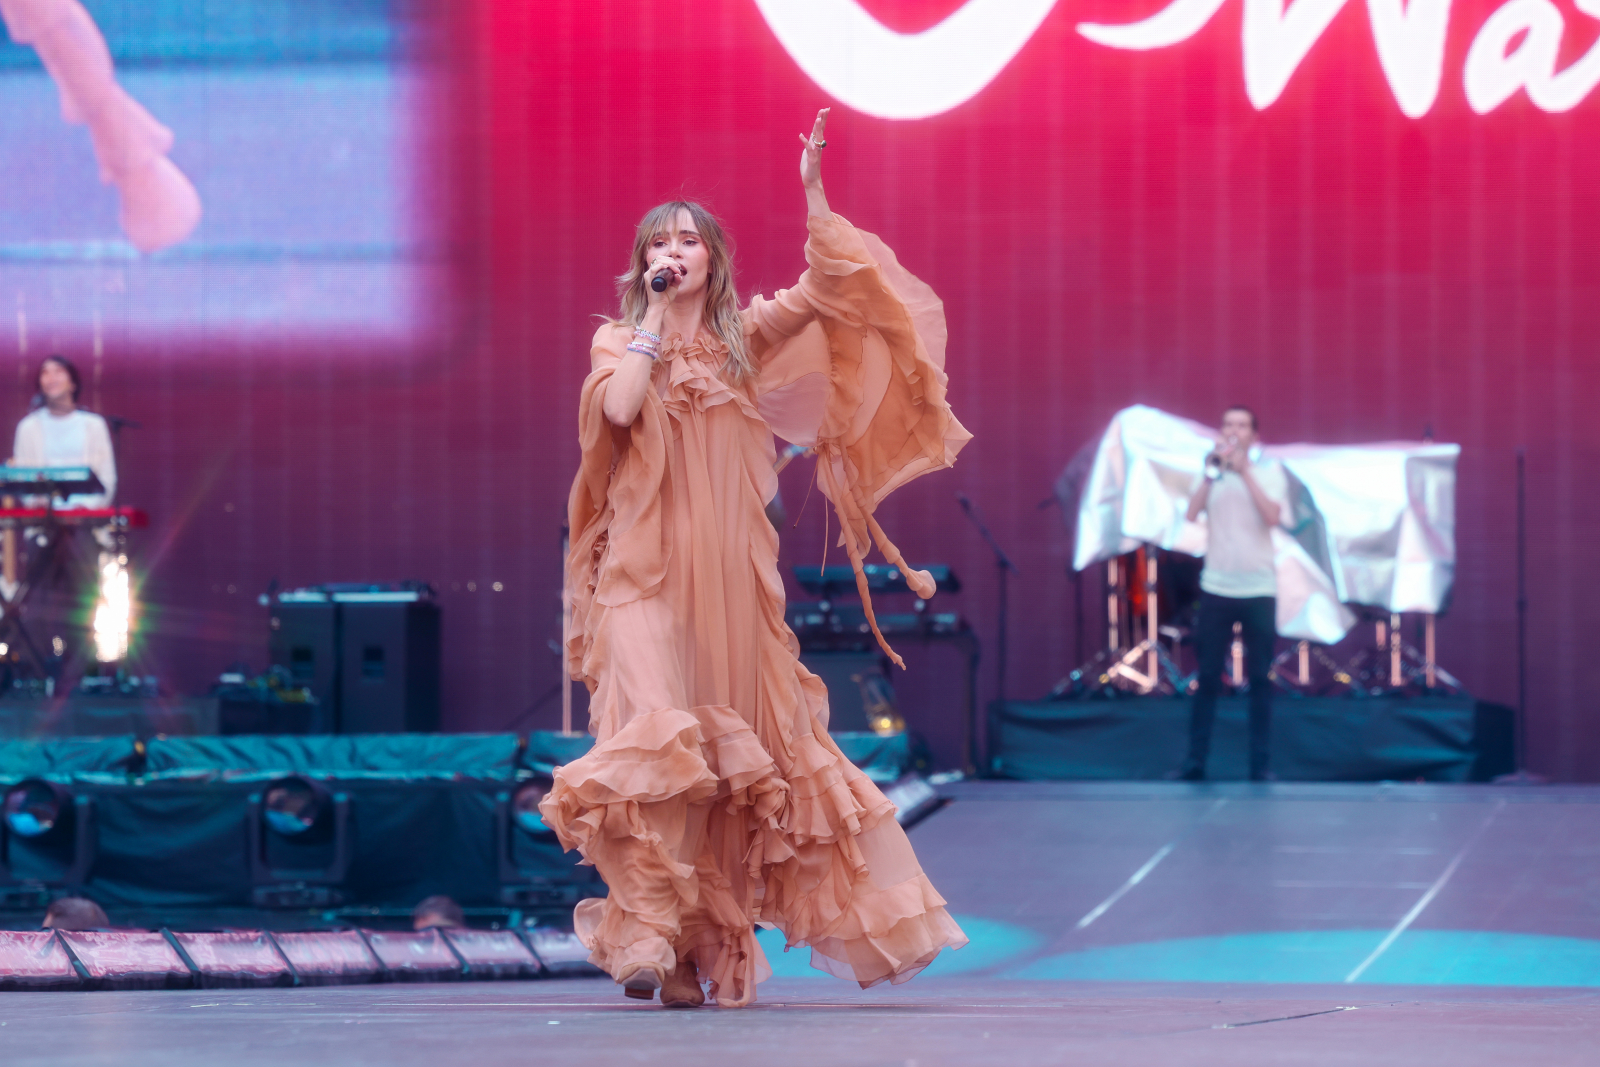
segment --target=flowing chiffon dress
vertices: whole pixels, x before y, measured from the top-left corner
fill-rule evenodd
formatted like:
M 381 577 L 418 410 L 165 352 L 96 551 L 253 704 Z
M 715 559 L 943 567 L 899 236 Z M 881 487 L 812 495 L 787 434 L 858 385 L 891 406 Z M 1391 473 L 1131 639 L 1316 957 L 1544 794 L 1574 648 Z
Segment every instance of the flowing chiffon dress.
M 885 245 L 839 217 L 809 217 L 808 268 L 796 286 L 744 311 L 745 341 L 759 372 L 753 381 L 731 385 L 719 375 L 726 347 L 707 336 L 666 338 L 639 416 L 627 429 L 608 423 L 603 398 L 633 331 L 606 325 L 595 336 L 579 414 L 582 461 L 570 495 L 568 667 L 591 691 L 592 751 L 557 770 L 540 812 L 563 843 L 599 869 L 610 895 L 578 904 L 574 925 L 595 963 L 620 981 L 643 966 L 665 974 L 692 957 L 720 1006 L 746 1006 L 771 970 L 753 933 L 756 922 L 777 927 L 790 947 L 809 946 L 814 967 L 863 985 L 905 981 L 966 939 L 919 865 L 891 804 L 829 737 L 827 690 L 799 661 L 777 565 L 778 539 L 763 510 L 776 491 L 774 434 L 816 449 L 819 486 L 833 504 L 871 617 L 860 565 L 872 538 L 891 564 L 905 563 L 872 516 L 885 494 L 920 474 L 947 467 L 969 437 L 945 403 L 943 306 L 931 289 L 900 268 Z M 908 571 L 908 581 L 925 598 L 935 591 L 927 573 Z

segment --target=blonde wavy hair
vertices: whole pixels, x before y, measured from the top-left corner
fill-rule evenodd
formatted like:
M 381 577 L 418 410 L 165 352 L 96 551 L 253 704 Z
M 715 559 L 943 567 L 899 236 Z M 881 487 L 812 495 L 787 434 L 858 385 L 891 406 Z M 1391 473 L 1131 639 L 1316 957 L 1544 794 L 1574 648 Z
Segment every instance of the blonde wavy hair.
M 726 346 L 728 357 L 720 370 L 722 377 L 733 382 L 742 381 L 754 372 L 745 344 L 743 323 L 735 284 L 731 248 L 723 228 L 715 216 L 700 204 L 688 201 L 668 201 L 649 210 L 638 224 L 629 270 L 616 278 L 621 307 L 618 318 L 609 320 L 613 325 L 637 327 L 642 324 L 648 307 L 647 272 L 651 260 L 650 245 L 655 235 L 675 233 L 681 213 L 688 213 L 706 246 L 709 256 L 709 274 L 706 293 L 704 320 L 708 329 Z

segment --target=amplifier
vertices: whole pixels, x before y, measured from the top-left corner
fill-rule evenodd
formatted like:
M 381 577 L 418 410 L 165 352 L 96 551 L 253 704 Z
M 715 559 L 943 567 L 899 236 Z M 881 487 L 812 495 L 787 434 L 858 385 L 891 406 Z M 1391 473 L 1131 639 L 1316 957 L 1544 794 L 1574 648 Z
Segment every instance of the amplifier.
M 829 566 L 821 568 L 810 565 L 796 565 L 791 569 L 795 580 L 807 593 L 827 598 L 843 594 L 855 595 L 857 589 L 854 567 L 843 565 Z M 874 594 L 908 592 L 909 588 L 900 568 L 886 564 L 864 564 L 861 570 L 869 591 Z M 940 592 L 953 593 L 960 591 L 961 583 L 949 566 L 941 564 L 927 564 L 914 569 L 926 570 L 937 584 Z
M 308 687 L 324 709 L 324 730 L 345 734 L 431 732 L 439 730 L 441 709 L 441 612 L 426 583 L 407 583 L 403 586 L 333 585 L 287 591 L 265 600 L 270 610 L 270 657 L 273 664 L 288 669 L 294 685 Z
M 440 726 L 441 684 L 441 613 L 437 604 L 428 599 L 409 602 L 339 604 L 343 624 L 339 723 L 341 733 L 437 732 Z
M 800 658 L 803 665 L 823 681 L 828 691 L 829 713 L 828 729 L 830 733 L 845 732 L 865 732 L 873 727 L 869 717 L 881 717 L 883 710 L 881 705 L 887 702 L 889 716 L 894 714 L 892 688 L 882 665 L 883 655 L 875 649 L 868 651 L 829 651 L 803 652 Z M 872 711 L 878 712 L 878 716 L 869 716 Z
M 815 647 L 839 648 L 841 644 L 858 643 L 864 648 L 876 646 L 863 606 L 857 602 L 818 601 L 814 602 L 789 602 L 786 607 L 786 619 L 799 640 L 802 648 Z M 948 636 L 964 632 L 968 629 L 960 614 L 924 611 L 908 613 L 875 613 L 879 628 L 886 638 L 896 636 Z
M 281 601 L 270 604 L 269 658 L 272 665 L 285 668 L 289 672 L 292 686 L 308 688 L 319 704 L 326 718 L 317 724 L 316 732 L 337 732 L 335 716 L 338 691 L 338 607 L 330 601 L 304 603 Z

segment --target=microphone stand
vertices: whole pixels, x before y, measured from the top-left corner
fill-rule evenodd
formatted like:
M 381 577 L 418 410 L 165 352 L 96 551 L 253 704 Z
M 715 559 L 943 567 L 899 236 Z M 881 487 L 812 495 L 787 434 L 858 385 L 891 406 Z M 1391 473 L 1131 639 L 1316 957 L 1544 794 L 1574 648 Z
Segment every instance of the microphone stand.
M 140 428 L 141 424 L 134 420 L 121 416 L 106 413 L 103 417 L 114 440 L 120 440 L 120 431 L 125 428 Z
M 963 492 L 957 492 L 956 496 L 966 516 L 993 552 L 998 572 L 997 695 L 996 703 L 1004 703 L 1006 696 L 1008 613 L 1008 576 L 1012 573 L 1020 573 L 996 540 L 980 517 L 976 506 Z M 985 760 L 990 757 L 985 744 Z

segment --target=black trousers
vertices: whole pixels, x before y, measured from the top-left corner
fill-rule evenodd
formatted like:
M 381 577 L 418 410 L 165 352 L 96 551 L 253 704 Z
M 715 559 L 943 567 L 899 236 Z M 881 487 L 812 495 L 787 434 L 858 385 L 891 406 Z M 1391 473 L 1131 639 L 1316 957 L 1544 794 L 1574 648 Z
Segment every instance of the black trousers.
M 1202 592 L 1196 634 L 1199 667 L 1198 686 L 1192 702 L 1189 749 L 1184 768 L 1185 773 L 1203 775 L 1209 752 L 1216 705 L 1222 686 L 1222 677 L 1230 652 L 1235 622 L 1241 624 L 1249 691 L 1250 774 L 1253 779 L 1263 778 L 1269 768 L 1272 685 L 1269 675 L 1276 645 L 1275 597 L 1233 598 Z

